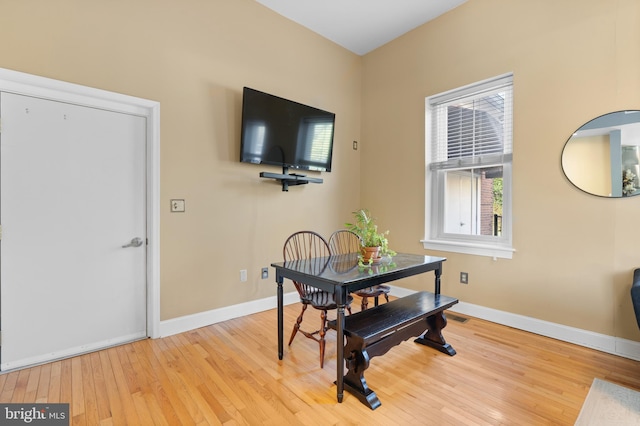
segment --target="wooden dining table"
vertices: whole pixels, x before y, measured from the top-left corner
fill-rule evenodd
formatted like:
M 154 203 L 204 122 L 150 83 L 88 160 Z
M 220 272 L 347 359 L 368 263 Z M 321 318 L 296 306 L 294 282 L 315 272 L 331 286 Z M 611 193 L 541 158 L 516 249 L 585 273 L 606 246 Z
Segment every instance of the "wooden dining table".
M 284 355 L 283 346 L 284 339 L 283 330 L 283 284 L 285 278 L 304 283 L 334 294 L 337 307 L 336 329 L 337 335 L 337 371 L 336 383 L 337 387 L 337 401 L 342 403 L 344 391 L 344 348 L 342 342 L 344 342 L 345 308 L 349 293 L 365 288 L 433 271 L 435 275 L 434 288 L 434 294 L 439 295 L 441 285 L 442 265 L 447 258 L 422 255 L 399 253 L 391 258 L 383 259 L 380 263 L 372 265 L 359 265 L 358 260 L 358 252 L 324 257 L 286 261 L 271 264 L 275 269 L 275 276 L 277 287 L 278 347 L 278 357 L 281 361 Z

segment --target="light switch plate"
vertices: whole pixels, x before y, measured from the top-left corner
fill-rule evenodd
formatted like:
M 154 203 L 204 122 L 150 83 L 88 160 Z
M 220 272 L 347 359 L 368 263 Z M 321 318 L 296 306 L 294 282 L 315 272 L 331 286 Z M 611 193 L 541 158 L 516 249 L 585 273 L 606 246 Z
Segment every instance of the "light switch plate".
M 185 200 L 183 199 L 172 199 L 171 202 L 171 212 L 185 212 Z

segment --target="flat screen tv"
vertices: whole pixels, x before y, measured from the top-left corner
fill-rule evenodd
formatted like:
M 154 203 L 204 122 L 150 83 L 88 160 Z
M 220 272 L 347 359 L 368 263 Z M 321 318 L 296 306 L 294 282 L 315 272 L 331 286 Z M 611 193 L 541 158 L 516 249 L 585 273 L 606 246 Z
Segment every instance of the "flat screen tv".
M 284 171 L 290 168 L 317 171 L 331 171 L 335 114 L 246 87 L 243 90 L 241 140 L 241 162 L 282 166 Z

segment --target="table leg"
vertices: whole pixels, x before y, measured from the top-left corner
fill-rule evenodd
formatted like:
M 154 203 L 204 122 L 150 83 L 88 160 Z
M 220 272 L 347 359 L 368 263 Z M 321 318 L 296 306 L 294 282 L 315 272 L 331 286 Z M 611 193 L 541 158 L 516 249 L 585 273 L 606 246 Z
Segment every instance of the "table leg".
M 277 304 L 278 326 L 278 356 L 279 360 L 283 360 L 283 279 L 280 275 L 276 277 L 277 287 Z
M 338 302 L 337 309 L 337 317 L 336 321 L 337 329 L 337 341 L 337 378 L 336 382 L 337 388 L 337 400 L 340 404 L 343 400 L 344 382 L 344 323 L 345 325 L 344 315 L 345 307 L 344 302 Z
M 438 295 L 440 294 L 441 286 L 441 282 L 442 266 L 440 263 L 439 267 L 434 270 L 435 274 L 435 294 Z

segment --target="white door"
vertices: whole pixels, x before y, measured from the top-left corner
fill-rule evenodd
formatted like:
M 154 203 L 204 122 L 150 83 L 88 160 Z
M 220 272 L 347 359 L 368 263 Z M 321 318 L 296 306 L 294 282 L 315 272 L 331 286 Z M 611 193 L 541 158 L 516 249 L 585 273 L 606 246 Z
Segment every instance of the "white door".
M 0 221 L 2 228 L 0 248 L 0 325 L 2 332 L 0 355 L 0 369 L 6 370 L 81 353 L 141 338 L 146 337 L 146 284 L 145 137 L 146 121 L 144 117 L 4 92 L 0 94 L 2 128 L 0 134 Z M 143 243 L 122 248 L 136 238 Z
M 445 219 L 445 232 L 456 234 L 470 235 L 472 233 L 473 217 L 473 205 L 472 198 L 473 194 L 472 187 L 474 180 L 468 172 L 447 172 L 446 191 L 445 199 L 447 216 Z

